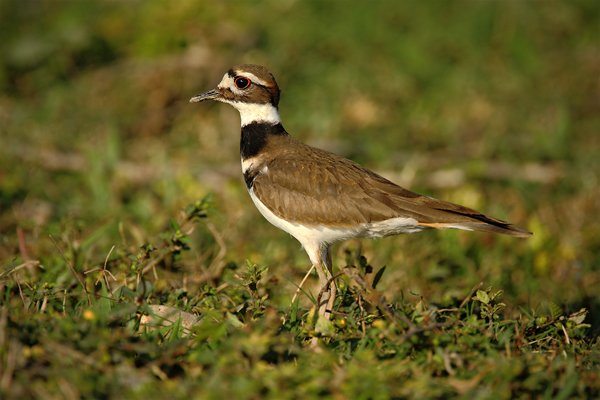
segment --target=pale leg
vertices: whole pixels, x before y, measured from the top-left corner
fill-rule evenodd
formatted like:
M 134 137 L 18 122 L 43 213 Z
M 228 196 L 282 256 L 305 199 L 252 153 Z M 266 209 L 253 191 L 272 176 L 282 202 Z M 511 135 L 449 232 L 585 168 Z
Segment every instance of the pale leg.
M 333 309 L 337 289 L 335 281 L 332 277 L 332 264 L 330 251 L 330 247 L 327 245 L 323 245 L 319 250 L 319 262 L 316 266 L 322 294 L 319 305 L 319 315 L 321 315 L 330 320 Z
M 335 282 L 332 278 L 332 262 L 330 252 L 330 245 L 328 244 L 310 241 L 301 242 L 317 272 L 319 278 L 321 299 L 317 298 L 319 302 L 318 307 L 320 316 L 324 316 L 326 319 L 330 319 L 333 309 L 336 293 L 336 286 Z

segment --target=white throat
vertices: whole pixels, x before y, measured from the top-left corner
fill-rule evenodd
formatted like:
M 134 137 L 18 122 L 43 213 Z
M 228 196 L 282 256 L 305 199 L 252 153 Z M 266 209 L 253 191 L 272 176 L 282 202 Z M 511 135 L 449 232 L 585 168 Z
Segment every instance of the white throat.
M 240 112 L 241 122 L 241 126 L 243 127 L 255 122 L 264 123 L 275 125 L 281 122 L 277 108 L 270 104 L 262 104 L 238 102 L 228 102 Z

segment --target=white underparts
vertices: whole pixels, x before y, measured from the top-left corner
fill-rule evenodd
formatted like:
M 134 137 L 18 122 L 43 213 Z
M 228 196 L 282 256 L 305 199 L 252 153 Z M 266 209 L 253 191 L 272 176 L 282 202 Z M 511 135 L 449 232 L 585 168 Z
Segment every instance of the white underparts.
M 322 249 L 336 242 L 353 238 L 363 237 L 364 238 L 374 238 L 403 233 L 411 233 L 420 231 L 424 228 L 419 226 L 416 220 L 412 218 L 394 218 L 379 222 L 359 224 L 353 227 L 342 228 L 313 225 L 305 225 L 300 223 L 287 221 L 277 216 L 262 203 L 254 193 L 252 187 L 249 191 L 249 193 L 256 207 L 267 220 L 272 224 L 290 234 L 300 242 L 308 254 L 313 264 L 319 263 L 319 255 Z

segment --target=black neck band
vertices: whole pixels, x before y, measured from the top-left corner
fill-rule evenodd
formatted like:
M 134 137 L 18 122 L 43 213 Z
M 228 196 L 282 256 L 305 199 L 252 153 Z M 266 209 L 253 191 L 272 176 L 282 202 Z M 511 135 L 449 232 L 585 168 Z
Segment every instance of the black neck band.
M 241 132 L 240 148 L 241 158 L 246 159 L 253 157 L 259 154 L 266 144 L 268 135 L 285 135 L 287 134 L 281 123 L 273 124 L 257 122 L 254 122 L 242 127 Z

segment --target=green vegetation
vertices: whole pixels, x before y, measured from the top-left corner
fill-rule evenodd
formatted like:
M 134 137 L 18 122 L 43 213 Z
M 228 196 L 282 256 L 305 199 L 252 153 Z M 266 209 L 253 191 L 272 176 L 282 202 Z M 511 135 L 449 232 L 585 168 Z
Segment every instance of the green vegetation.
M 481 2 L 307 1 L 220 2 L 212 1 L 42 2 L 7 0 L 0 2 L 0 367 L 0 398 L 349 398 L 600 398 L 600 175 L 600 108 L 598 100 L 600 6 L 594 1 Z M 268 65 L 283 88 L 281 111 L 287 130 L 300 139 L 351 158 L 415 190 L 463 204 L 529 228 L 536 234 L 527 240 L 457 231 L 429 232 L 374 241 L 352 241 L 336 246 L 334 259 L 341 287 L 333 323 L 317 333 L 311 308 L 318 293 L 315 276 L 308 280 L 293 305 L 291 300 L 310 263 L 297 242 L 262 219 L 245 192 L 238 166 L 238 114 L 227 106 L 189 105 L 188 98 L 215 85 L 228 67 L 245 61 Z

